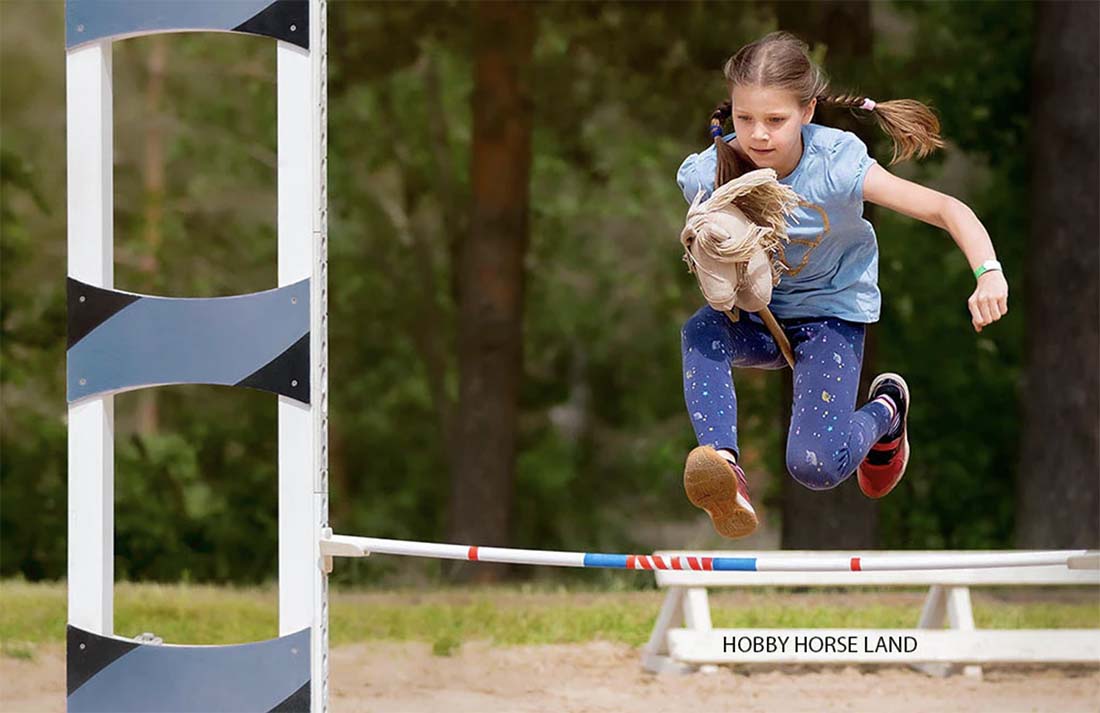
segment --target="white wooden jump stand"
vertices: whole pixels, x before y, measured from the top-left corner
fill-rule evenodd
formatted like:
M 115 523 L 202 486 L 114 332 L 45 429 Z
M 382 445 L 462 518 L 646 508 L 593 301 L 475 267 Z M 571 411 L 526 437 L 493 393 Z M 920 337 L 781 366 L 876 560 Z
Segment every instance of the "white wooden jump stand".
M 808 572 L 802 571 L 728 572 L 656 571 L 657 585 L 668 590 L 649 639 L 642 652 L 642 667 L 652 672 L 714 672 L 718 663 L 908 663 L 929 674 L 942 676 L 961 671 L 970 676 L 981 677 L 981 664 L 1020 662 L 1100 662 L 1100 631 L 1095 629 L 983 630 L 975 629 L 969 587 L 974 586 L 1100 586 L 1100 559 L 1095 553 L 1070 557 L 1068 566 L 1028 566 L 963 569 L 919 569 L 888 571 L 850 571 Z M 709 588 L 753 587 L 757 586 L 844 586 L 929 586 L 915 629 L 902 630 L 754 629 L 713 629 L 708 598 Z M 847 635 L 855 633 L 861 636 L 914 636 L 918 642 L 917 651 L 888 654 L 880 652 L 761 653 L 725 651 L 727 636 L 804 636 Z M 884 555 L 913 558 L 914 565 L 927 556 L 969 556 L 976 551 L 934 552 L 901 551 L 856 553 L 867 557 Z M 816 551 L 783 553 L 808 559 L 834 557 L 842 553 Z M 765 557 L 771 552 L 710 552 L 711 556 Z M 674 557 L 682 552 L 670 551 L 658 553 Z
M 218 3 L 183 0 L 70 0 L 66 3 L 69 328 L 68 497 L 68 710 L 325 710 L 327 705 L 327 578 L 319 542 L 328 522 L 327 391 L 326 0 L 236 0 Z M 261 35 L 274 39 L 277 58 L 278 160 L 278 290 L 202 301 L 151 297 L 113 290 L 113 180 L 112 45 L 126 37 L 176 31 L 215 31 Z M 113 636 L 114 438 L 114 393 L 168 383 L 212 383 L 250 386 L 278 393 L 279 639 L 236 646 L 155 646 Z M 217 334 L 235 335 L 224 342 L 172 343 L 173 332 L 192 334 L 197 342 Z M 253 363 L 226 367 L 243 352 L 250 353 Z

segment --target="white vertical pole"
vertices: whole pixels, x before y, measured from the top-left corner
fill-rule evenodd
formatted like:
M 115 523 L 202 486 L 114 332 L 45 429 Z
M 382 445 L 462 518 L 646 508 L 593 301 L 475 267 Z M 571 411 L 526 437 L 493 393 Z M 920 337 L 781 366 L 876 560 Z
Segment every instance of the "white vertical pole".
M 106 288 L 113 288 L 113 164 L 112 45 L 108 39 L 67 52 L 66 106 L 67 116 L 67 218 L 68 275 L 85 283 Z M 93 633 L 113 634 L 114 445 L 113 438 L 113 396 L 100 396 L 68 407 L 68 622 Z
M 324 711 L 327 705 L 327 577 L 322 568 L 320 545 L 321 530 L 327 526 L 327 401 L 326 236 L 324 135 L 325 113 L 325 62 L 324 3 L 320 0 L 310 0 L 310 51 L 279 41 L 277 50 L 278 86 L 278 280 L 280 287 L 307 277 L 311 279 L 311 403 L 307 407 L 285 397 L 279 397 L 279 606 L 280 636 L 312 626 L 311 711 Z

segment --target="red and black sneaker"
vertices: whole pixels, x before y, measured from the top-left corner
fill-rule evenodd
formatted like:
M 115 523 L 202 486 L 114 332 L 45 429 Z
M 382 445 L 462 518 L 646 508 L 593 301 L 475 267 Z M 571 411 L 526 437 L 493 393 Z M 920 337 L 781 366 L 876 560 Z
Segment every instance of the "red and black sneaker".
M 909 388 L 903 378 L 895 373 L 884 373 L 876 377 L 870 386 L 869 400 L 885 395 L 889 397 L 898 408 L 898 427 L 875 443 L 857 470 L 857 479 L 862 492 L 868 497 L 877 499 L 885 496 L 899 483 L 906 469 L 910 452 L 907 434 L 907 418 L 910 400 Z
M 690 452 L 685 465 L 684 486 L 688 498 L 694 505 L 708 512 L 717 533 L 729 538 L 739 538 L 751 534 L 758 526 L 758 519 L 750 500 L 745 475 L 740 466 L 725 457 L 710 446 L 699 446 Z

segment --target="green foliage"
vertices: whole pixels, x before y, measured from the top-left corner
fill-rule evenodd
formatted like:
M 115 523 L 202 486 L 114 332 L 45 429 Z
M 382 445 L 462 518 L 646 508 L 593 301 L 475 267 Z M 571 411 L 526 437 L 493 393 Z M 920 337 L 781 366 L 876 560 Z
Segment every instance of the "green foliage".
M 680 41 L 670 46 L 663 22 L 676 18 L 700 25 L 707 15 L 702 5 L 653 9 L 613 4 L 599 7 L 547 6 L 541 16 L 533 80 L 536 116 L 525 336 L 525 377 L 513 544 L 545 547 L 624 547 L 647 538 L 636 526 L 638 516 L 655 521 L 684 510 L 677 477 L 692 432 L 682 413 L 679 361 L 679 325 L 700 303 L 675 241 L 684 205 L 672 178 L 685 150 L 704 142 L 705 105 L 683 122 L 660 108 L 668 104 L 688 108 L 678 97 L 652 102 L 653 84 L 637 72 L 641 65 L 659 67 L 664 76 L 697 79 L 704 85 L 714 66 L 696 65 Z M 369 463 L 371 476 L 349 479 L 349 506 L 333 498 L 333 519 L 342 530 L 427 538 L 443 532 L 448 461 L 443 435 L 456 386 L 452 252 L 466 229 L 465 201 L 469 191 L 471 65 L 465 36 L 455 36 L 449 25 L 469 8 L 448 7 L 440 18 L 424 17 L 413 9 L 341 10 L 333 18 L 350 47 L 329 55 L 335 81 L 330 95 L 331 278 L 331 374 L 341 387 L 333 392 L 335 450 L 346 462 Z M 361 60 L 396 22 L 417 23 L 417 52 L 400 39 L 386 74 Z M 748 38 L 752 28 L 730 21 L 731 36 Z M 634 30 L 609 45 L 606 40 L 627 26 Z M 767 408 L 749 387 L 746 403 Z M 360 317 L 363 304 L 370 304 L 369 318 Z
M 1028 120 L 1030 101 L 1029 68 L 1032 40 L 1032 6 L 1027 3 L 938 3 L 897 6 L 909 25 L 912 54 L 892 55 L 884 45 L 875 62 L 890 80 L 888 96 L 910 97 L 931 103 L 939 114 L 951 161 L 934 161 L 913 170 L 912 179 L 958 196 L 974 209 L 990 234 L 1010 283 L 1009 315 L 978 335 L 972 330 L 966 303 L 975 283 L 963 256 L 944 231 L 880 210 L 876 222 L 881 248 L 880 282 L 885 300 L 879 336 L 881 366 L 906 374 L 917 404 L 910 418 L 913 458 L 897 496 L 884 500 L 880 525 L 883 545 L 937 548 L 992 548 L 1011 545 L 1017 476 L 1029 466 L 1018 462 L 1020 381 L 1023 363 L 1025 262 L 1028 231 Z
M 33 578 L 56 576 L 65 569 L 66 502 L 65 424 L 50 407 L 40 401 L 43 389 L 58 389 L 61 385 L 60 369 L 46 367 L 62 363 L 64 351 L 65 310 L 62 280 L 55 285 L 21 279 L 38 246 L 31 224 L 35 218 L 50 217 L 50 207 L 33 165 L 6 146 L 0 150 L 0 284 L 0 322 L 4 327 L 0 346 L 0 391 L 4 408 L 0 413 L 0 491 L 4 495 L 0 512 L 0 568 L 6 573 L 18 572 Z
M 445 634 L 433 641 L 432 648 L 432 653 L 434 656 L 447 657 L 454 655 L 461 646 L 461 640 L 451 634 Z
M 532 81 L 535 118 L 520 444 L 512 542 L 516 546 L 618 550 L 661 546 L 658 525 L 696 517 L 679 484 L 682 459 L 693 440 L 680 384 L 679 327 L 703 303 L 681 259 L 677 237 L 685 207 L 673 177 L 682 157 L 707 145 L 706 118 L 724 94 L 720 65 L 739 45 L 775 28 L 769 3 L 752 3 L 721 13 L 705 2 L 669 4 L 563 3 L 541 5 Z M 446 440 L 457 388 L 453 254 L 467 231 L 472 85 L 468 3 L 331 3 L 329 89 L 331 516 L 336 530 L 431 540 L 443 535 L 451 458 Z M 882 504 L 882 546 L 995 547 L 1010 543 L 1015 492 L 1018 391 L 1025 326 L 1019 305 L 1025 265 L 1028 85 L 1032 9 L 1027 3 L 878 4 L 873 67 L 833 67 L 837 88 L 858 86 L 874 97 L 915 97 L 936 106 L 951 146 L 942 157 L 898 172 L 964 198 L 988 227 L 1011 281 L 1013 313 L 975 337 L 964 307 L 973 283 L 964 260 L 945 232 L 878 210 L 884 314 L 878 330 L 880 367 L 904 372 L 914 389 L 913 460 L 901 490 Z M 126 40 L 114 48 L 116 287 L 133 291 L 188 296 L 233 294 L 271 288 L 276 280 L 275 56 L 270 41 L 226 35 L 188 34 Z M 64 61 L 60 3 L 0 3 L 3 14 L 0 287 L 2 411 L 0 415 L 0 573 L 36 579 L 63 576 L 66 552 Z M 208 386 L 155 389 L 156 427 L 143 424 L 141 394 L 116 397 L 116 574 L 122 579 L 261 582 L 277 572 L 276 407 L 271 395 Z M 778 477 L 778 381 L 774 374 L 738 373 L 743 440 Z M 398 577 L 434 581 L 443 576 L 438 564 L 382 562 L 338 568 L 338 581 Z M 160 140 L 166 157 L 163 195 L 149 189 L 145 146 Z M 158 42 L 167 57 L 160 105 L 150 104 Z M 163 211 L 152 232 L 149 215 L 159 201 Z

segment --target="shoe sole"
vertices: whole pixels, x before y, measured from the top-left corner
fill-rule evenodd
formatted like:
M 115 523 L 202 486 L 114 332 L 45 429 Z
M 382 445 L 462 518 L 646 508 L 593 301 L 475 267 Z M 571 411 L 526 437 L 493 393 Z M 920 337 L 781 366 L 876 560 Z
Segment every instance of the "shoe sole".
M 862 472 L 858 473 L 857 480 L 863 493 L 871 499 L 879 499 L 886 496 L 900 483 L 906 471 L 910 453 L 908 437 L 907 421 L 911 406 L 911 400 L 909 388 L 906 381 L 899 374 L 888 372 L 877 376 L 870 385 L 867 398 L 872 398 L 879 384 L 888 378 L 895 380 L 902 386 L 907 407 L 902 423 L 903 442 L 901 446 L 903 457 L 901 468 L 901 473 L 888 490 L 881 493 L 870 495 L 864 485 L 864 477 Z
M 758 519 L 751 505 L 740 493 L 737 484 L 737 479 L 728 461 L 714 449 L 706 446 L 700 446 L 689 452 L 684 473 L 684 488 L 690 502 L 707 512 L 716 531 L 723 536 L 731 539 L 744 537 L 752 533 L 758 526 Z

